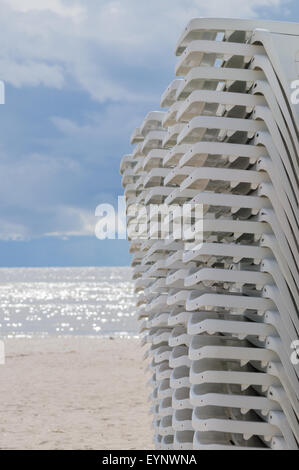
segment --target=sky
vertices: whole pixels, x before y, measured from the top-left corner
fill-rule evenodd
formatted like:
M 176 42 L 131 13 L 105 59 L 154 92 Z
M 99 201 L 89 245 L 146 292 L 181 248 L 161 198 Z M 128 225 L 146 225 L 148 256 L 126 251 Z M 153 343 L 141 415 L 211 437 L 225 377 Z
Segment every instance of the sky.
M 120 0 L 0 0 L 0 79 L 5 83 L 5 104 L 0 106 L 0 267 L 77 266 L 122 266 L 131 263 L 127 240 L 98 240 L 93 233 L 97 221 L 95 210 L 98 204 L 109 203 L 117 207 L 117 197 L 123 193 L 119 171 L 120 159 L 132 150 L 129 141 L 134 128 L 140 124 L 147 112 L 159 109 L 160 96 L 174 77 L 174 46 L 183 29 L 191 18 L 200 16 L 254 18 L 299 21 L 299 0 L 208 0 Z

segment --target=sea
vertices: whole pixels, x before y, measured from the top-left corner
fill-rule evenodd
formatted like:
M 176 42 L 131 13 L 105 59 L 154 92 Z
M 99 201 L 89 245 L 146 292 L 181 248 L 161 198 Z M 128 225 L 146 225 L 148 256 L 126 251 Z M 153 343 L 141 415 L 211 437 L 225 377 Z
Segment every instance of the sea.
M 50 335 L 62 336 L 77 335 L 115 337 L 136 337 L 138 332 L 135 302 L 131 277 L 131 268 L 123 267 L 73 267 L 71 268 L 0 268 L 0 336 L 5 337 L 46 337 Z

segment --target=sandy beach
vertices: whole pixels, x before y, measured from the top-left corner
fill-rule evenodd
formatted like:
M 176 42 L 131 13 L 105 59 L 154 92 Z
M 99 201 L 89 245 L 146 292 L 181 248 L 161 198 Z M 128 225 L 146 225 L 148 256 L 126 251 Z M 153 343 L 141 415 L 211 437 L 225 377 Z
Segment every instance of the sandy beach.
M 151 422 L 147 398 L 150 391 L 145 385 L 147 378 L 144 372 L 145 364 L 142 360 L 143 351 L 138 341 L 133 339 L 111 339 L 80 337 L 69 337 L 65 338 L 52 337 L 45 339 L 9 339 L 5 340 L 6 364 L 0 367 L 0 412 L 1 416 L 0 433 L 0 449 L 153 449 Z

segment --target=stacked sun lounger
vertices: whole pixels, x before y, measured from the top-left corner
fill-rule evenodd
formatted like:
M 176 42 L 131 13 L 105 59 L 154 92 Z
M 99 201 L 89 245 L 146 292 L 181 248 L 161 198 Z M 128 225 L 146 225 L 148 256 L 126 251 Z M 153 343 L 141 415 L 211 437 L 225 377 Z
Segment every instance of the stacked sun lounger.
M 299 105 L 292 101 L 292 83 L 299 78 L 299 25 L 294 23 L 201 18 L 190 21 L 176 47 L 177 62 L 176 78 L 162 95 L 161 106 L 165 111 L 151 111 L 132 135 L 133 153 L 122 158 L 121 171 L 127 206 L 127 223 L 141 332 L 151 373 L 150 384 L 155 446 L 159 449 L 299 449 L 299 360 L 293 346 L 298 344 L 299 257 L 298 244 Z M 186 231 L 183 213 L 190 213 Z

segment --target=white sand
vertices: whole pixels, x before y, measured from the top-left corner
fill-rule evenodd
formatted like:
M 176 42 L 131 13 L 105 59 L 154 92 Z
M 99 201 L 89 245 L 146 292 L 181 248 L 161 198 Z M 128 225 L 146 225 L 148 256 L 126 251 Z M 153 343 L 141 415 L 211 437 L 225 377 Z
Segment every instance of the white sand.
M 138 341 L 131 339 L 110 339 L 77 337 L 73 338 L 27 339 L 9 339 L 5 341 L 6 355 L 6 366 L 0 366 L 0 449 L 153 449 L 152 438 L 151 417 L 148 412 L 149 406 L 147 398 L 150 391 L 145 385 L 148 378 L 144 372 L 145 363 L 141 360 L 143 352 Z

